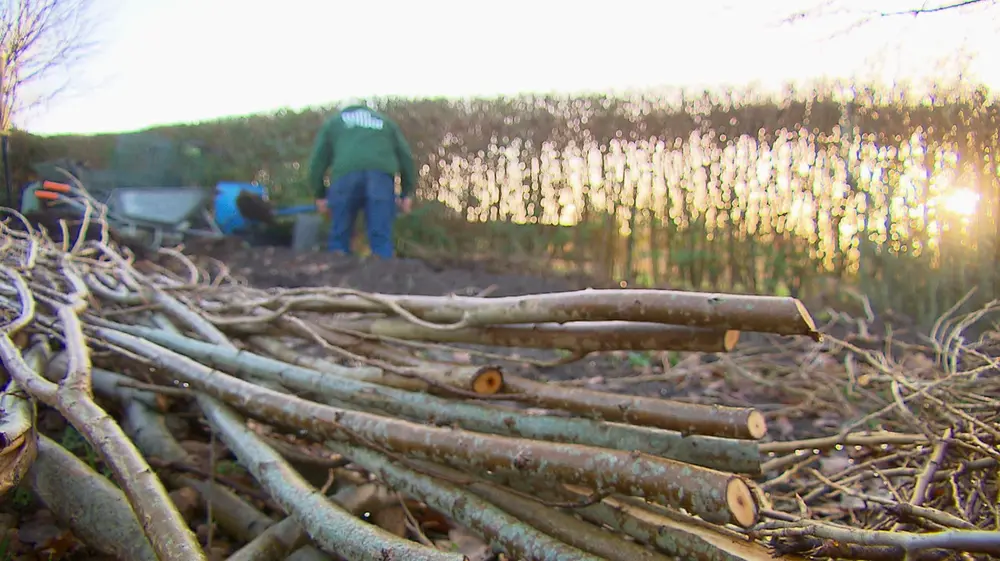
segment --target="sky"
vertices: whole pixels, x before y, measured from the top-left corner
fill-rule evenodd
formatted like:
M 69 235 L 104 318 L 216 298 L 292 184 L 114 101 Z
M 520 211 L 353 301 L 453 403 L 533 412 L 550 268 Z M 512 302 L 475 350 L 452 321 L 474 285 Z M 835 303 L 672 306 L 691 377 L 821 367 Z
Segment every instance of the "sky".
M 592 3 L 566 0 L 500 0 L 478 3 L 461 0 L 369 0 L 365 3 L 304 0 L 93 0 L 96 50 L 69 75 L 71 88 L 48 104 L 14 118 L 19 127 L 38 134 L 117 132 L 259 112 L 326 104 L 346 97 L 378 95 L 431 96 L 499 95 L 533 91 L 552 92 L 617 91 L 629 88 L 739 86 L 755 83 L 767 88 L 821 77 L 889 80 L 934 75 L 954 78 L 961 62 L 964 75 L 994 87 L 1000 85 L 1000 41 L 995 10 L 876 18 L 866 26 L 852 26 L 868 14 L 919 7 L 925 0 L 624 0 Z M 826 2 L 833 8 L 791 24 L 782 21 L 793 12 Z

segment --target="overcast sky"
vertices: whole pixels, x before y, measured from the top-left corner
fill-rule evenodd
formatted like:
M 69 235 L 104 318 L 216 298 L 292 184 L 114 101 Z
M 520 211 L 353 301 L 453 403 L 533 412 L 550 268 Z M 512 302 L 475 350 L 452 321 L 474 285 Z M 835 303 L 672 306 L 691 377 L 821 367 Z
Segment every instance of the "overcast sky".
M 545 91 L 607 90 L 640 87 L 760 83 L 766 86 L 823 76 L 892 78 L 955 70 L 940 63 L 976 57 L 967 65 L 972 77 L 992 85 L 1000 84 L 1000 46 L 994 12 L 936 14 L 931 16 L 883 18 L 846 34 L 838 34 L 870 9 L 893 10 L 919 6 L 924 0 L 834 0 L 847 10 L 786 25 L 781 20 L 795 10 L 824 0 L 625 0 L 593 3 L 564 0 L 503 0 L 477 3 L 457 0 L 369 0 L 365 9 L 332 0 L 96 0 L 102 21 L 95 36 L 101 49 L 73 74 L 74 91 L 32 114 L 20 115 L 19 126 L 38 133 L 89 133 L 131 130 L 157 125 L 328 103 L 345 97 L 371 95 L 452 96 Z

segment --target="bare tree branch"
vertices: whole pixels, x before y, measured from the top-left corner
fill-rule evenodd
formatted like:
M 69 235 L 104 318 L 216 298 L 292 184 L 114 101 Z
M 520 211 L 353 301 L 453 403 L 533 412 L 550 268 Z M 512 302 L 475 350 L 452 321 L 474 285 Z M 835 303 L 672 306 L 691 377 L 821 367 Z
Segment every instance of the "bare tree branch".
M 914 7 L 902 10 L 890 10 L 880 9 L 875 2 L 865 5 L 862 9 L 842 0 L 818 0 L 811 5 L 791 13 L 781 19 L 782 24 L 793 24 L 809 19 L 841 17 L 852 17 L 852 21 L 846 28 L 841 30 L 837 35 L 845 34 L 882 18 L 891 18 L 901 16 L 911 16 L 915 17 L 928 14 L 938 14 L 944 12 L 958 11 L 974 7 L 983 8 L 988 8 L 996 6 L 998 0 L 952 0 L 943 3 L 926 0 L 918 5 L 919 0 L 914 0 Z
M 11 129 L 14 114 L 51 100 L 66 90 L 68 78 L 62 79 L 60 84 L 47 85 L 29 99 L 23 99 L 25 86 L 55 79 L 60 70 L 68 70 L 88 55 L 95 44 L 88 19 L 93 0 L 0 0 L 0 132 L 5 133 Z
M 960 0 L 958 1 L 931 7 L 926 6 L 930 2 L 926 2 L 921 7 L 907 10 L 888 12 L 881 12 L 879 16 L 886 17 L 906 15 L 918 16 L 922 14 L 928 14 L 963 8 L 979 4 L 986 4 L 995 5 L 996 0 Z

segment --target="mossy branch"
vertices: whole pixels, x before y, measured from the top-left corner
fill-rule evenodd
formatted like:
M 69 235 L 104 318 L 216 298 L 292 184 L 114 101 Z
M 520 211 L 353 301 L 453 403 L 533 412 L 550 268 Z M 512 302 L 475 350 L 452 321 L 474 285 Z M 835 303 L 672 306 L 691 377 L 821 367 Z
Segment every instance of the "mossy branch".
M 146 357 L 178 378 L 252 416 L 285 426 L 308 430 L 332 439 L 351 440 L 359 435 L 393 452 L 402 452 L 416 458 L 439 462 L 459 468 L 520 473 L 525 476 L 565 482 L 584 482 L 599 492 L 616 492 L 647 497 L 662 503 L 682 507 L 710 521 L 750 526 L 756 522 L 758 514 L 755 499 L 745 481 L 735 475 L 641 454 L 567 444 L 535 441 L 419 425 L 401 420 L 320 405 L 297 397 L 281 394 L 235 378 L 131 335 L 106 328 L 94 328 L 95 335 Z
M 28 476 L 32 489 L 45 505 L 60 519 L 66 522 L 75 534 L 96 550 L 122 561 L 157 561 L 162 558 L 157 555 L 147 539 L 125 494 L 103 476 L 91 469 L 88 465 L 47 437 L 40 435 L 38 457 Z
M 559 542 L 515 517 L 456 485 L 436 479 L 400 465 L 388 457 L 363 447 L 343 442 L 329 442 L 328 446 L 335 451 L 348 457 L 379 477 L 391 486 L 410 496 L 427 503 L 439 511 L 446 513 L 459 523 L 476 532 L 492 545 L 517 557 L 539 561 L 597 561 L 601 558 Z
M 452 426 L 499 435 L 516 436 L 554 442 L 572 442 L 627 451 L 636 450 L 701 466 L 739 473 L 756 474 L 760 468 L 760 458 L 754 442 L 700 436 L 646 427 L 597 421 L 591 419 L 529 414 L 452 401 L 423 393 L 413 393 L 337 376 L 332 376 L 251 353 L 202 342 L 161 330 L 105 323 L 181 354 L 200 363 L 235 374 L 250 375 L 274 381 L 299 391 L 310 392 L 372 411 L 404 418 L 417 422 Z M 671 413 L 673 401 L 635 398 L 641 407 L 677 417 L 683 413 Z M 628 397 L 593 392 L 584 395 L 596 395 L 606 400 L 613 411 L 623 411 L 616 404 L 628 401 Z M 689 407 L 709 420 L 713 411 L 726 421 L 724 414 L 729 408 Z M 561 392 L 562 388 L 552 387 L 554 391 Z

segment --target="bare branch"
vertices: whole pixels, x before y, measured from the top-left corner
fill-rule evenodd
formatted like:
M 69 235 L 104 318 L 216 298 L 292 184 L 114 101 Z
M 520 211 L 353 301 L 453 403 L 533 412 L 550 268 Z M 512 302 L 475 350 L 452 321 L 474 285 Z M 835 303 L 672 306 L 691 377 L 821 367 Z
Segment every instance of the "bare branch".
M 900 10 L 889 10 L 869 5 L 862 8 L 851 6 L 841 0 L 818 0 L 810 5 L 787 15 L 780 20 L 781 24 L 792 25 L 808 20 L 841 18 L 850 20 L 832 35 L 842 36 L 882 19 L 904 16 L 917 16 L 929 14 L 939 14 L 945 12 L 955 12 L 974 7 L 987 8 L 996 6 L 997 0 L 950 0 L 944 3 L 927 0 L 915 0 L 912 8 Z
M 60 71 L 69 70 L 90 53 L 95 44 L 92 38 L 92 29 L 87 17 L 91 10 L 92 0 L 0 0 L 0 131 L 9 131 L 14 115 L 28 108 L 50 101 L 65 91 L 69 78 L 60 79 L 61 84 L 42 84 L 49 80 L 56 80 Z M 28 99 L 22 99 L 27 85 L 38 85 L 37 91 Z
M 958 9 L 978 4 L 984 4 L 988 3 L 992 5 L 996 3 L 996 0 L 961 0 L 954 2 L 932 7 L 927 7 L 926 3 L 921 7 L 908 10 L 889 12 L 881 12 L 881 17 L 887 17 L 905 15 L 920 16 L 918 15 L 935 13 Z

